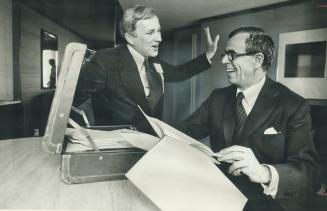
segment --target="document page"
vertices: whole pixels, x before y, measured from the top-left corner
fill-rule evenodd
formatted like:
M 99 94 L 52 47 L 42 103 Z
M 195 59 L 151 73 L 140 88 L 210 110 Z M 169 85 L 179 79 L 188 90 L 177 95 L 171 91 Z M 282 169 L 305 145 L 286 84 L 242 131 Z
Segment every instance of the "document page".
M 169 125 L 155 118 L 149 116 L 144 113 L 140 107 L 139 108 L 149 123 L 160 138 L 167 136 L 174 138 L 179 141 L 183 142 L 192 146 L 196 148 L 202 152 L 202 153 L 206 154 L 211 161 L 217 164 L 219 164 L 219 163 L 216 159 L 212 157 L 213 153 L 213 151 L 207 146 L 187 135 L 181 132 Z
M 128 129 L 121 129 L 109 131 L 88 129 L 85 129 L 96 145 L 100 149 L 107 149 L 128 148 L 132 148 L 136 147 L 147 151 L 151 149 L 154 145 L 158 143 L 160 139 L 157 137 L 144 133 Z M 67 128 L 66 131 L 66 135 L 69 141 L 66 148 L 66 152 L 77 152 L 81 151 L 94 150 L 91 144 L 84 134 L 77 129 Z
M 147 148 L 147 150 L 157 142 L 159 138 L 147 134 L 132 130 L 128 129 L 121 129 L 109 131 L 101 130 L 85 129 L 88 134 L 92 139 L 96 145 L 100 149 L 107 149 L 128 148 L 132 148 L 136 147 L 141 148 Z M 87 138 L 80 130 L 72 128 L 66 128 L 66 135 L 69 141 L 66 148 L 66 152 L 76 152 L 81 151 L 94 150 L 91 144 Z
M 177 140 L 187 143 L 195 147 L 211 156 L 213 153 L 211 149 L 207 146 L 187 135 L 181 132 L 169 125 L 155 118 L 149 116 L 144 113 L 140 107 L 139 108 L 145 117 L 153 128 L 156 133 L 157 133 L 158 137 L 163 138 L 161 137 L 168 136 L 174 138 Z
M 126 175 L 129 180 L 133 183 L 151 200 L 162 210 L 174 210 L 178 211 L 183 210 L 195 211 L 204 210 L 208 211 L 215 210 L 241 211 L 246 203 L 247 199 L 228 179 L 210 159 L 209 157 L 191 145 L 169 136 L 165 136 L 133 166 Z
M 120 133 L 124 138 L 126 140 L 135 147 L 138 148 L 148 151 L 157 144 L 160 140 L 160 138 L 144 133 L 140 132 L 135 132 L 134 130 L 134 133 L 121 131 Z

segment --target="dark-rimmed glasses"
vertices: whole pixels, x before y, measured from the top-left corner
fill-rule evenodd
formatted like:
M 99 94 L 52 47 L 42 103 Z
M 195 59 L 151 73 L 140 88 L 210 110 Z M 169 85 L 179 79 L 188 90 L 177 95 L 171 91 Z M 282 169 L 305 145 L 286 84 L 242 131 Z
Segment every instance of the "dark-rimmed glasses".
M 242 56 L 253 55 L 257 53 L 258 52 L 239 53 L 241 54 L 235 52 L 234 50 L 225 50 L 225 51 L 222 55 L 221 53 L 221 58 L 222 58 L 226 57 L 224 56 L 227 55 L 228 60 L 231 62 L 238 57 Z

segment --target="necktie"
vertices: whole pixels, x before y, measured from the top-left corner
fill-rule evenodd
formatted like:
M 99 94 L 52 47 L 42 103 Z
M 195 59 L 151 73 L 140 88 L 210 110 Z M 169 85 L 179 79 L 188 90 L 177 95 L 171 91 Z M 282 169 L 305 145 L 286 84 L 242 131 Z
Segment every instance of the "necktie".
M 155 108 L 155 107 L 162 96 L 163 95 L 162 84 L 160 74 L 156 71 L 153 70 L 150 65 L 148 59 L 145 59 L 144 63 L 145 71 L 149 87 L 149 90 L 148 103 L 151 109 L 151 112 L 153 112 Z
M 247 117 L 247 115 L 243 106 L 242 101 L 244 97 L 244 96 L 243 92 L 239 92 L 237 95 L 236 99 L 235 112 L 236 123 L 235 127 L 236 137 L 238 137 L 243 127 Z

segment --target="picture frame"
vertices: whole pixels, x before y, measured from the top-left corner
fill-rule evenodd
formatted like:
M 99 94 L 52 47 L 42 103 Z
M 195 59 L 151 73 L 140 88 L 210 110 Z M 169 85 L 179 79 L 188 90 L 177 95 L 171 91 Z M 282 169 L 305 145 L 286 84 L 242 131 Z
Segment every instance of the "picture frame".
M 293 91 L 307 99 L 314 100 L 327 100 L 327 28 L 319 28 L 321 29 L 316 29 L 292 32 L 282 33 L 279 36 L 278 61 L 277 74 L 277 81 L 285 85 Z

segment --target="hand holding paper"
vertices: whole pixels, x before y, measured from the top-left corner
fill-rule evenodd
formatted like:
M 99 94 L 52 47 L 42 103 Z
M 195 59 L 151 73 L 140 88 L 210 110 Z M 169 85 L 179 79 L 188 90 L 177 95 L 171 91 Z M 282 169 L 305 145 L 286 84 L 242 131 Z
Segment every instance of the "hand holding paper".
M 252 150 L 246 147 L 234 145 L 230 147 L 226 148 L 215 154 L 219 162 L 225 162 L 232 163 L 227 172 L 235 176 L 239 176 L 243 173 L 249 177 L 250 181 L 257 183 L 261 183 L 264 184 L 270 182 L 270 174 L 269 169 L 259 163 Z

